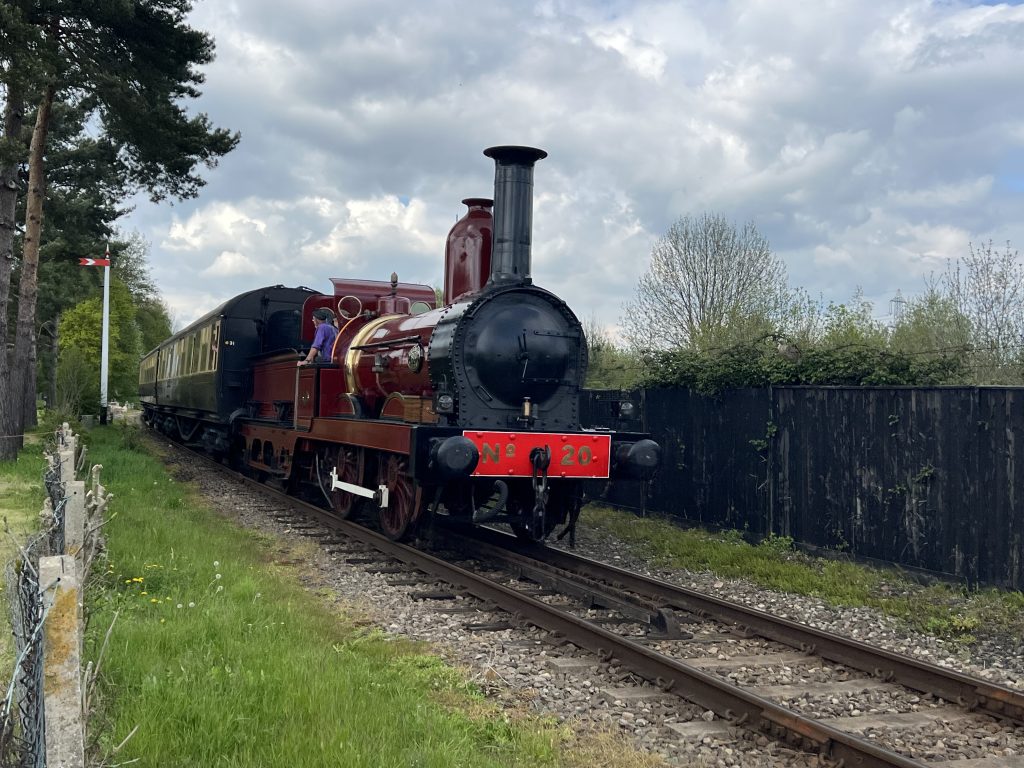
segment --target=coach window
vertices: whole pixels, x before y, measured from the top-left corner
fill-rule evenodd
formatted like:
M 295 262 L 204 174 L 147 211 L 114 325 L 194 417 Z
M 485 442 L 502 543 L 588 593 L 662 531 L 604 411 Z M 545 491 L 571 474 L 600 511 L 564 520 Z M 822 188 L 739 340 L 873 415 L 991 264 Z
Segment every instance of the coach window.
M 212 325 L 206 327 L 205 336 L 206 371 L 212 371 L 214 367 L 213 365 L 214 355 L 214 347 L 212 342 L 214 330 Z
M 220 321 L 217 321 L 213 326 L 212 331 L 211 350 L 212 348 L 211 369 L 216 370 L 218 366 L 219 351 Z
M 183 337 L 178 339 L 175 344 L 174 357 L 174 362 L 173 366 L 174 370 L 174 378 L 179 378 L 184 374 L 185 352 L 185 339 Z
M 208 368 L 209 347 L 208 342 L 208 335 L 209 331 L 208 326 L 200 329 L 197 334 L 197 353 L 198 359 L 197 372 L 205 372 Z
M 192 350 L 192 357 L 193 361 L 192 366 L 192 373 L 199 373 L 202 369 L 202 350 L 200 345 L 201 333 L 198 329 L 192 336 L 193 347 Z

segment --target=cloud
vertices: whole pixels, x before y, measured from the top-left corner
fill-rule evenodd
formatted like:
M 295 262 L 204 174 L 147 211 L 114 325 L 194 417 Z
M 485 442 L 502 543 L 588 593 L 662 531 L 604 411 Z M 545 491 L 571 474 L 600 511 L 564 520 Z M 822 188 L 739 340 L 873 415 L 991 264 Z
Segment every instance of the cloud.
M 942 208 L 975 204 L 983 200 L 991 193 L 994 181 L 993 175 L 986 175 L 980 178 L 963 181 L 958 183 L 952 182 L 924 188 L 891 190 L 888 197 L 894 205 L 900 206 L 924 208 Z
M 275 274 L 281 270 L 275 265 L 271 265 L 269 271 L 266 266 L 262 266 L 253 259 L 239 252 L 225 251 L 219 254 L 210 266 L 200 272 L 200 275 L 207 277 L 235 277 L 261 274 L 265 271 Z
M 469 196 L 491 196 L 494 168 L 480 151 L 501 142 L 540 146 L 550 152 L 535 174 L 534 277 L 561 296 L 581 315 L 614 326 L 646 265 L 652 245 L 679 215 L 717 212 L 739 223 L 754 221 L 786 263 L 791 283 L 843 302 L 861 285 L 869 297 L 900 289 L 908 297 L 923 287 L 923 277 L 979 239 L 1024 243 L 1024 81 L 1018 74 L 1024 47 L 1024 7 L 935 0 L 858 4 L 739 0 L 713 4 L 656 0 L 613 0 L 598 4 L 562 0 L 474 6 L 443 0 L 383 7 L 371 2 L 237 0 L 198 4 L 191 18 L 217 40 L 217 60 L 209 67 L 201 107 L 215 123 L 242 131 L 242 144 L 212 172 L 200 198 L 170 207 L 140 201 L 124 225 L 138 229 L 153 243 L 154 276 L 173 306 L 201 315 L 205 298 L 227 297 L 270 281 L 328 289 L 330 276 L 386 279 L 392 269 L 411 282 L 441 282 L 444 237 Z

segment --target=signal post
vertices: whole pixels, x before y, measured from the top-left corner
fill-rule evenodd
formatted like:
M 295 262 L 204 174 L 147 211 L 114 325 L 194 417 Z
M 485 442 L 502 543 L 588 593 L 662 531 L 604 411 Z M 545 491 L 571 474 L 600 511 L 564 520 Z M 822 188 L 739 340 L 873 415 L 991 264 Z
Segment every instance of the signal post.
M 109 291 L 110 269 L 110 255 L 108 243 L 105 254 L 103 259 L 85 258 L 80 258 L 79 263 L 83 266 L 104 266 L 103 302 L 101 346 L 100 391 L 100 409 L 99 418 L 100 424 L 106 424 L 108 420 L 108 370 L 109 348 Z

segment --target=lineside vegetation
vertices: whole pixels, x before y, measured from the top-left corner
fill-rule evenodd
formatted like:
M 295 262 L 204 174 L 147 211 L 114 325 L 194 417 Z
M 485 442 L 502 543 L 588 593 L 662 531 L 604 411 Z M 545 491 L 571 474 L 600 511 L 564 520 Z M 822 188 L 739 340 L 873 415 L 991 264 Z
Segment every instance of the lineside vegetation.
M 236 526 L 210 509 L 188 486 L 172 480 L 153 456 L 125 447 L 139 442 L 136 434 L 109 427 L 91 431 L 91 460 L 104 465 L 103 480 L 115 498 L 116 517 L 108 524 L 108 558 L 90 591 L 87 657 L 95 661 L 110 622 L 118 615 L 102 665 L 101 684 L 91 719 L 95 758 L 109 764 L 176 766 L 440 766 L 653 766 L 661 764 L 601 738 L 584 745 L 565 726 L 502 712 L 486 701 L 461 673 L 446 666 L 424 646 L 385 635 L 372 627 L 358 607 L 340 605 L 302 587 L 302 550 Z
M 897 570 L 882 570 L 855 563 L 807 556 L 793 549 L 793 541 L 787 537 L 771 537 L 754 546 L 746 542 L 739 531 L 710 532 L 697 529 L 682 529 L 666 519 L 657 517 L 639 519 L 632 514 L 590 504 L 581 517 L 587 526 L 628 543 L 636 556 L 661 567 L 711 572 L 723 578 L 743 579 L 773 590 L 817 597 L 834 606 L 870 607 L 905 620 L 914 628 L 968 645 L 983 631 L 1024 633 L 1024 594 L 993 589 L 968 590 L 953 584 L 938 583 L 925 586 L 901 576 Z
M 4 565 L 16 556 L 18 546 L 26 541 L 39 527 L 39 514 L 45 495 L 43 484 L 44 461 L 40 441 L 34 437 L 30 437 L 20 455 L 13 460 L 0 462 L 0 516 L 3 522 L 3 535 L 0 539 L 0 580 L 6 580 Z M 9 680 L 14 661 L 11 631 L 2 631 L 0 635 L 0 679 Z M 0 610 L 3 616 L 3 626 L 9 627 L 10 619 L 9 599 L 5 583 L 0 590 Z

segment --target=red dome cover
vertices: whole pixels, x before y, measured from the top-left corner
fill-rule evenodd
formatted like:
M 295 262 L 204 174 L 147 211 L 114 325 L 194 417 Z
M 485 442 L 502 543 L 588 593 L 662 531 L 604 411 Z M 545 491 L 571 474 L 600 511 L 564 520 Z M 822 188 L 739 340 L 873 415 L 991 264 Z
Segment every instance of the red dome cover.
M 444 301 L 446 305 L 466 294 L 479 292 L 490 277 L 493 221 L 492 212 L 493 200 L 483 198 L 468 198 L 461 201 L 468 206 L 468 211 L 453 227 L 448 235 L 446 247 Z

